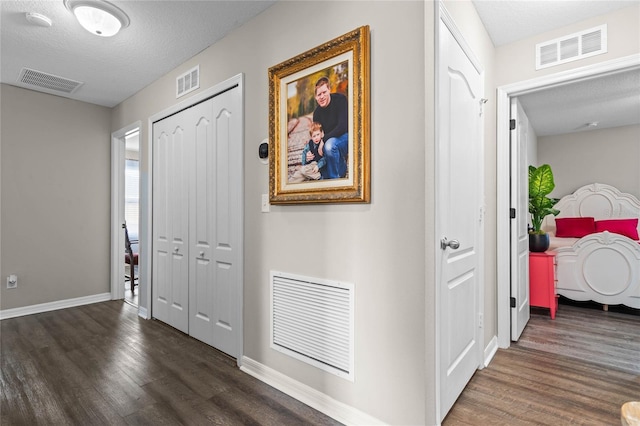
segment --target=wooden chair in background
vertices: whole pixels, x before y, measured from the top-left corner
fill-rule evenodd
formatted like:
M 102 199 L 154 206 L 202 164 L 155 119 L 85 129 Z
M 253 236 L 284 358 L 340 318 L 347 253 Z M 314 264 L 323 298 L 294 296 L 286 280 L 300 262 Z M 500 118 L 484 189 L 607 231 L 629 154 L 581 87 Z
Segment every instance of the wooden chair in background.
M 137 239 L 133 240 L 130 240 L 126 223 L 124 227 L 125 231 L 125 263 L 129 265 L 129 269 L 130 271 L 129 276 L 125 275 L 125 279 L 129 277 L 130 283 L 130 287 L 132 294 L 133 294 L 136 283 L 135 270 L 135 266 L 139 265 L 139 254 L 132 249 L 132 245 L 138 245 L 139 241 Z

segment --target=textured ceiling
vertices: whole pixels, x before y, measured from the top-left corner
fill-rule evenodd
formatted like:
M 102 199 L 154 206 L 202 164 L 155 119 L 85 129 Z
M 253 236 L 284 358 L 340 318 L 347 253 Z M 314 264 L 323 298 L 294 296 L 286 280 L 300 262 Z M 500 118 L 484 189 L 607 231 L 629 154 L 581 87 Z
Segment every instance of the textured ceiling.
M 70 98 L 110 107 L 116 105 L 225 36 L 234 29 L 271 6 L 275 1 L 250 1 L 246 0 L 226 1 L 213 0 L 205 1 L 110 1 L 126 12 L 131 21 L 129 26 L 113 37 L 105 38 L 90 34 L 80 26 L 71 12 L 67 10 L 62 0 L 22 0 L 18 1 L 2 0 L 0 4 L 1 17 L 0 50 L 1 55 L 0 82 L 16 85 L 20 70 L 24 67 L 85 83 Z M 52 19 L 53 25 L 47 28 L 30 24 L 25 17 L 26 12 L 40 13 Z
M 638 0 L 571 0 L 567 1 L 529 0 L 472 0 L 473 3 L 495 46 L 500 46 L 571 24 L 596 16 L 612 12 L 618 9 L 629 6 Z
M 186 61 L 230 32 L 274 4 L 276 0 L 203 0 L 195 1 L 111 0 L 131 18 L 131 25 L 112 38 L 103 38 L 90 34 L 80 27 L 75 18 L 65 7 L 62 0 L 0 0 L 0 82 L 15 85 L 21 69 L 25 67 L 84 83 L 78 91 L 66 97 L 109 107 L 116 105 Z M 622 123 L 625 117 L 629 120 L 625 124 L 640 124 L 637 74 L 619 82 L 611 80 L 601 83 L 592 80 L 580 85 L 574 85 L 520 97 L 539 135 L 555 134 L 573 131 L 588 122 L 598 121 L 603 129 L 609 123 Z M 473 0 L 474 4 L 494 43 L 498 46 L 631 5 L 639 1 L 607 1 L 587 0 L 555 1 Z M 51 28 L 40 27 L 27 23 L 25 12 L 39 12 L 54 20 Z
M 616 127 L 636 124 L 640 124 L 640 70 L 636 69 L 631 71 L 623 72 L 531 93 L 518 98 L 538 136 L 546 136 Z M 588 123 L 598 123 L 594 126 L 589 126 Z

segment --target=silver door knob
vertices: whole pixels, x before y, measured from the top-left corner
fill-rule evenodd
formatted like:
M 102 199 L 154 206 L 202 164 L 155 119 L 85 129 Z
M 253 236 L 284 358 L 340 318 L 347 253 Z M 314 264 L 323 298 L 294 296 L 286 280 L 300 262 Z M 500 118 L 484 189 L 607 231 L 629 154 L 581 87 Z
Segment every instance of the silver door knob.
M 177 253 L 179 252 L 179 248 L 178 247 L 174 247 L 174 252 Z
M 460 244 L 459 241 L 454 239 L 449 241 L 446 237 L 441 240 L 441 247 L 443 250 L 449 247 L 454 250 L 459 248 Z
M 204 251 L 200 251 L 200 257 L 203 258 L 204 258 L 205 252 Z

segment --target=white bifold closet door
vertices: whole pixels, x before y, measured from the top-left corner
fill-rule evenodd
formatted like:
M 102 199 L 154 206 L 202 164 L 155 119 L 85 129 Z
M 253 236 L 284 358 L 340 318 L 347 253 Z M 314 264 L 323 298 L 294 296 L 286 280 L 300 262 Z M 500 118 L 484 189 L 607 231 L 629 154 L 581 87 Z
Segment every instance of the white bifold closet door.
M 238 300 L 238 270 L 241 254 L 238 227 L 242 226 L 240 207 L 242 166 L 238 163 L 242 150 L 240 104 L 238 89 L 234 88 L 155 123 L 153 129 L 153 230 L 152 313 L 154 317 L 233 356 L 237 356 L 239 311 Z

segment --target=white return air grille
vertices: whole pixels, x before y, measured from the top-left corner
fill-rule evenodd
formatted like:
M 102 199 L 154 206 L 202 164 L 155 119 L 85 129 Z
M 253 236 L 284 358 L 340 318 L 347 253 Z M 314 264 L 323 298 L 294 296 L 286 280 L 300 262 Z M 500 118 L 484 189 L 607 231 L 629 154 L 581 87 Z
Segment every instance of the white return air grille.
M 593 56 L 605 53 L 607 52 L 607 24 L 594 28 L 542 43 L 536 44 L 536 68 L 537 70 Z
M 176 82 L 176 99 L 199 88 L 199 65 L 195 67 L 177 77 Z
M 27 68 L 23 68 L 19 74 L 18 81 L 23 87 L 27 87 L 36 90 L 52 94 L 73 94 L 84 83 L 47 73 Z
M 354 376 L 353 367 L 353 284 L 336 282 L 270 271 L 272 303 L 271 328 L 271 347 L 290 356 L 352 381 Z

